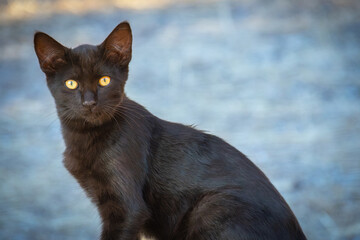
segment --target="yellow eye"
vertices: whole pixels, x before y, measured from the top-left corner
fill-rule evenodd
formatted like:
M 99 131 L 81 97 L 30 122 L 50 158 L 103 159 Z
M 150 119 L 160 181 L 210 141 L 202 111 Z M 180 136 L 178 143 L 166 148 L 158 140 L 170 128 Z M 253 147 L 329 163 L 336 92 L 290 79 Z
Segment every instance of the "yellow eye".
M 104 76 L 100 78 L 99 83 L 101 86 L 107 86 L 110 82 L 110 77 L 108 76 Z
M 78 86 L 78 83 L 74 80 L 70 80 L 72 79 L 68 80 L 65 82 L 66 87 L 73 90 L 74 88 L 75 90 Z

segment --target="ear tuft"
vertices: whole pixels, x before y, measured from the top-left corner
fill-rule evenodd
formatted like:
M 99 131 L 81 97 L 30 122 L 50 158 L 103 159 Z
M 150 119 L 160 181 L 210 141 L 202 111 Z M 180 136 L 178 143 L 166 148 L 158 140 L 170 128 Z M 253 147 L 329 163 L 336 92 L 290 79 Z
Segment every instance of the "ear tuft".
M 122 65 L 126 65 L 130 63 L 132 52 L 132 35 L 130 26 L 128 22 L 122 22 L 113 30 L 101 45 L 104 49 L 104 55 L 106 59 L 115 64 Z
M 66 48 L 59 43 L 48 35 L 44 33 L 40 32 L 36 32 L 34 36 L 34 46 L 41 68 L 44 73 L 49 74 L 53 73 L 60 67 L 66 63 L 65 56 L 65 52 Z

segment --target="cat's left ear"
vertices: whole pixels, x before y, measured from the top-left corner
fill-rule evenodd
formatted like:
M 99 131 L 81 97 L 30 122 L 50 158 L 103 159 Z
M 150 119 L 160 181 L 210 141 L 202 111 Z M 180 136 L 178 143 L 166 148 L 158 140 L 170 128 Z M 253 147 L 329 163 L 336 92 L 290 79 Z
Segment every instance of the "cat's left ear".
M 132 35 L 130 26 L 128 22 L 122 22 L 115 28 L 100 46 L 104 49 L 104 55 L 107 60 L 117 65 L 125 66 L 130 63 L 132 52 Z
M 65 54 L 66 48 L 59 43 L 47 34 L 41 32 L 37 32 L 34 36 L 34 45 L 35 51 L 39 61 L 40 66 L 44 73 L 49 74 L 55 73 L 55 71 L 66 63 Z

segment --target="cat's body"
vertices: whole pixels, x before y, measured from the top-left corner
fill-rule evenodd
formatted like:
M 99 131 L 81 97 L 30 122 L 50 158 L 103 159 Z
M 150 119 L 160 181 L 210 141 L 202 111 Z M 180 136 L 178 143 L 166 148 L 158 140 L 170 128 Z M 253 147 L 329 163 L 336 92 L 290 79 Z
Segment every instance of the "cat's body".
M 65 142 L 64 165 L 77 180 L 98 208 L 103 222 L 102 240 L 136 240 L 142 234 L 161 240 L 264 239 L 306 239 L 294 215 L 284 200 L 261 171 L 240 152 L 219 138 L 199 131 L 191 127 L 165 121 L 154 116 L 140 105 L 128 99 L 124 93 L 124 88 L 131 56 L 131 33 L 128 23 L 121 23 L 100 46 L 83 45 L 72 50 L 65 48 L 45 34 L 39 32 L 35 36 L 35 47 L 42 70 L 46 73 L 49 88 L 55 99 Z M 68 79 L 76 79 L 77 88 L 66 89 L 64 82 Z M 111 82 L 104 86 L 99 86 L 98 79 L 105 75 L 111 77 Z

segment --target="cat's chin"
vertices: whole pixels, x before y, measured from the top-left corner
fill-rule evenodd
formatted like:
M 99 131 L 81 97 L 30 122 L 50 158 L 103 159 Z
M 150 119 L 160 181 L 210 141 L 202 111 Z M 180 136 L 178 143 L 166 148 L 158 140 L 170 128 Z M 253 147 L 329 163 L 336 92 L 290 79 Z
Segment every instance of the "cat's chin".
M 88 123 L 92 125 L 98 126 L 103 124 L 111 120 L 111 118 L 106 115 L 100 115 L 96 116 L 91 115 L 87 116 L 84 116 L 84 120 Z
M 93 118 L 85 118 L 85 121 L 90 124 L 96 126 L 102 125 L 105 121 L 103 119 Z
M 91 110 L 85 109 L 78 109 L 78 111 L 74 111 L 70 113 L 65 111 L 61 111 L 60 107 L 59 109 L 58 107 L 58 114 L 61 121 L 63 125 L 71 127 L 77 126 L 75 127 L 80 128 L 84 127 L 87 128 L 92 126 L 97 127 L 110 122 L 114 119 L 113 112 L 107 111 L 109 112 L 105 112 L 95 108 L 90 111 Z

